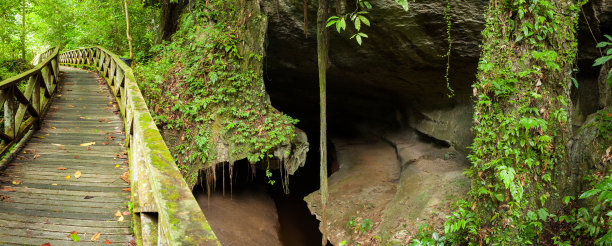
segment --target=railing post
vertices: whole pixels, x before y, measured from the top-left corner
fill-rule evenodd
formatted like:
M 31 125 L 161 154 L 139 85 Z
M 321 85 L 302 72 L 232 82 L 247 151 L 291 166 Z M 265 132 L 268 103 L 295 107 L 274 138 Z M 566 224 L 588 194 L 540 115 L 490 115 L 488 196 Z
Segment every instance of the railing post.
M 16 106 L 14 98 L 14 86 L 10 86 L 2 92 L 2 96 L 6 97 L 4 104 L 4 133 L 12 138 L 16 137 L 15 136 L 15 116 Z
M 35 130 L 39 130 L 40 129 L 42 113 L 40 101 L 40 85 L 39 81 L 38 76 L 33 76 L 30 78 L 34 84 L 34 89 L 31 98 L 31 103 L 35 110 L 39 113 L 39 117 L 35 120 L 34 125 L 33 124 Z

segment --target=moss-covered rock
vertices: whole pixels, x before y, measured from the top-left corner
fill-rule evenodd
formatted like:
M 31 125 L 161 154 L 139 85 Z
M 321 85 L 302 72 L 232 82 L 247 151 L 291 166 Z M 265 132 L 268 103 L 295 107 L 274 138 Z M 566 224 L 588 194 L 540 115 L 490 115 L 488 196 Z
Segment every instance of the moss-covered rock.
M 280 159 L 287 174 L 293 174 L 304 162 L 308 144 L 305 134 L 294 126 L 297 121 L 272 107 L 263 82 L 263 72 L 264 42 L 267 29 L 267 18 L 259 9 L 259 1 L 196 1 L 181 18 L 177 32 L 173 35 L 172 42 L 155 47 L 159 50 L 156 61 L 140 66 L 137 70 L 141 76 L 141 86 L 167 141 L 188 183 L 194 185 L 201 169 L 205 168 L 209 173 L 207 182 L 214 182 L 215 165 L 248 158 L 251 163 L 276 158 Z

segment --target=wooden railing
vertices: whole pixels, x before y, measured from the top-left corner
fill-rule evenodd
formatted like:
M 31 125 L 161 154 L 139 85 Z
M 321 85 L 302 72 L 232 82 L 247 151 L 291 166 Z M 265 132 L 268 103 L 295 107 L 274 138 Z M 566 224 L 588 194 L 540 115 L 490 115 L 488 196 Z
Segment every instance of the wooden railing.
M 95 68 L 105 78 L 118 102 L 124 122 L 130 167 L 130 174 L 132 198 L 134 209 L 133 224 L 138 245 L 221 245 L 211 229 L 192 193 L 175 164 L 174 160 L 151 116 L 131 69 L 114 54 L 101 47 L 92 47 L 64 52 L 60 56 L 61 65 L 78 66 L 87 66 Z
M 4 131 L 0 131 L 0 138 L 2 142 L 0 145 L 0 156 L 3 156 L 14 144 L 20 140 L 31 127 L 38 128 L 40 125 L 41 117 L 48 108 L 50 99 L 55 92 L 59 80 L 58 57 L 59 47 L 53 47 L 46 52 L 40 58 L 40 63 L 33 68 L 25 72 L 0 82 L 0 105 L 3 105 L 3 117 L 1 120 L 4 126 Z M 24 88 L 23 83 L 27 83 Z

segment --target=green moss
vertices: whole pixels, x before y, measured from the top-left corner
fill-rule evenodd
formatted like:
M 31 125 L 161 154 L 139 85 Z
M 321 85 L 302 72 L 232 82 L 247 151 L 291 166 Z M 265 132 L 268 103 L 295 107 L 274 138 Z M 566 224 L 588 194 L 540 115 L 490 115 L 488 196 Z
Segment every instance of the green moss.
M 271 106 L 266 94 L 262 76 L 263 43 L 267 26 L 267 17 L 261 13 L 256 2 L 218 1 L 197 1 L 190 12 L 182 15 L 178 32 L 173 36 L 173 42 L 160 45 L 152 49 L 158 53 L 155 61 L 137 67 L 136 72 L 140 86 L 149 105 L 155 105 L 151 109 L 156 122 L 167 136 L 178 135 L 175 140 L 169 143 L 182 173 L 189 185 L 193 186 L 201 168 L 208 168 L 220 162 L 231 162 L 245 158 L 254 163 L 269 157 L 278 146 L 289 145 L 294 136 L 294 125 L 298 121 L 279 112 Z
M 547 222 L 547 217 L 530 216 L 535 210 L 556 211 L 561 209 L 560 200 L 564 191 L 556 190 L 555 185 L 562 182 L 571 166 L 565 147 L 571 132 L 571 123 L 568 118 L 572 103 L 568 98 L 572 75 L 567 74 L 573 67 L 577 49 L 575 33 L 581 2 L 540 0 L 542 1 L 506 1 L 490 3 L 486 26 L 483 32 L 482 54 L 478 68 L 477 82 L 473 85 L 475 98 L 473 131 L 475 135 L 469 158 L 473 165 L 466 173 L 472 178 L 470 202 L 462 202 L 460 207 L 446 224 L 446 230 L 451 240 L 477 242 L 488 244 L 508 244 L 517 245 L 545 243 L 552 235 L 543 236 Z

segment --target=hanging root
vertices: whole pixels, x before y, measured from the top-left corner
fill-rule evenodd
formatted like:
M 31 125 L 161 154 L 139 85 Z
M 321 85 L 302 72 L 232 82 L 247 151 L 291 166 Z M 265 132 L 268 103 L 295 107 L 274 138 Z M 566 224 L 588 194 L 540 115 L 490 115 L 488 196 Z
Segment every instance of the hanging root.
M 304 20 L 304 34 L 307 39 L 308 37 L 308 31 L 307 27 L 308 23 L 307 8 L 307 0 L 304 0 L 303 3 Z

